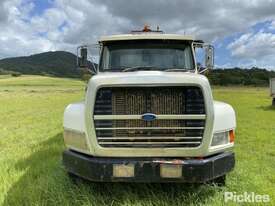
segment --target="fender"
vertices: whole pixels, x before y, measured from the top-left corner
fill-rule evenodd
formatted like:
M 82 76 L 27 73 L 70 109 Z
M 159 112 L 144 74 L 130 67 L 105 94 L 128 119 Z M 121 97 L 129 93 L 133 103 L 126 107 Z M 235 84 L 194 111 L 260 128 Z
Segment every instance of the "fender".
M 218 132 L 227 131 L 233 129 L 235 130 L 236 126 L 236 119 L 235 112 L 231 105 L 228 104 L 223 102 L 218 101 L 214 101 L 214 118 L 213 133 Z
M 66 107 L 64 114 L 64 124 L 63 122 L 64 130 L 64 141 L 67 148 L 72 149 L 76 151 L 81 152 L 86 154 L 90 154 L 91 148 L 87 138 L 85 126 L 85 106 L 84 102 L 79 102 L 77 103 L 71 104 Z
M 213 130 L 213 134 L 211 138 L 211 143 L 214 133 L 216 133 L 223 132 L 231 130 L 235 130 L 236 126 L 236 119 L 235 112 L 231 105 L 228 104 L 223 102 L 215 101 L 213 102 L 214 110 L 214 119 Z M 234 143 L 229 143 L 229 144 L 211 147 L 210 145 L 208 152 L 210 154 L 221 153 L 219 152 L 229 151 L 233 149 Z
M 85 107 L 84 102 L 76 102 L 78 103 L 69 104 L 65 109 L 64 114 L 64 118 L 63 125 L 65 129 L 75 130 L 76 131 L 84 133 L 85 131 Z

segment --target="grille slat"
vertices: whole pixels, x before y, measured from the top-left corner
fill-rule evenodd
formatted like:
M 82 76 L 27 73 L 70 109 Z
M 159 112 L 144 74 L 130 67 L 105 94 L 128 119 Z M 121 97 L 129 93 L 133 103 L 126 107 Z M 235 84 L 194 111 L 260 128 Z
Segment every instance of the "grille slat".
M 116 142 L 110 141 L 112 142 L 101 142 L 100 145 L 106 147 L 110 147 L 131 148 L 144 148 L 148 147 L 153 148 L 162 148 L 167 147 L 171 148 L 186 147 L 196 147 L 200 145 L 201 143 L 201 141 L 193 142 L 186 142 L 182 143 L 178 142 L 130 142 L 132 143 L 126 142 Z
M 123 119 L 128 120 L 132 119 L 133 120 L 137 120 L 142 119 L 142 115 L 94 115 L 94 120 L 119 120 Z M 157 119 L 166 120 L 164 121 L 168 120 L 187 119 L 195 119 L 202 120 L 206 118 L 207 117 L 203 114 L 196 115 L 190 114 L 182 115 L 157 115 Z M 150 123 L 152 122 L 147 122 Z
M 179 142 L 166 142 L 162 141 L 164 142 L 132 142 L 132 144 L 182 144 L 180 145 L 185 144 L 200 144 L 200 141 L 192 142 L 183 142 L 185 143 Z M 115 142 L 111 141 L 113 142 L 101 142 L 101 144 L 130 144 L 127 142 Z
M 152 137 L 136 137 L 132 138 L 126 137 L 98 137 L 98 140 L 157 140 L 159 141 L 160 139 L 163 140 L 171 139 L 176 140 L 186 139 L 190 140 L 195 139 L 195 140 L 202 139 L 202 137 L 171 137 L 167 136 L 161 137 L 154 137 L 150 136 Z
M 158 129 L 156 130 L 163 129 L 175 129 L 173 130 L 178 129 L 204 129 L 204 127 L 124 127 L 112 128 L 114 127 L 106 128 L 102 128 L 99 127 L 95 129 L 98 130 L 132 130 L 130 129 L 135 130 L 141 129 L 139 130 L 144 130 L 147 129 L 145 130 L 153 129 L 151 130 Z
M 144 88 L 140 87 L 120 88 L 115 87 L 113 88 L 100 88 L 97 94 L 94 110 L 94 121 L 98 144 L 104 147 L 133 147 L 137 148 L 158 147 L 198 147 L 201 143 L 205 125 L 205 108 L 203 95 L 201 89 L 197 87 L 148 87 Z M 143 121 L 140 116 L 146 113 L 151 113 L 158 115 L 158 119 L 153 121 Z
M 142 130 L 133 130 L 129 129 L 131 130 L 97 130 L 97 136 L 101 136 L 110 137 L 114 136 L 115 138 L 115 135 L 113 135 L 113 132 L 117 132 L 118 133 L 122 136 L 127 137 L 131 137 L 146 136 L 149 138 L 152 136 L 164 136 L 162 137 L 169 136 L 177 136 L 175 137 L 181 136 L 185 136 L 183 135 L 190 136 L 198 136 L 202 135 L 202 131 L 204 130 L 196 130 L 176 129 L 157 130 L 144 129 Z M 150 135 L 147 134 L 151 133 L 150 134 Z

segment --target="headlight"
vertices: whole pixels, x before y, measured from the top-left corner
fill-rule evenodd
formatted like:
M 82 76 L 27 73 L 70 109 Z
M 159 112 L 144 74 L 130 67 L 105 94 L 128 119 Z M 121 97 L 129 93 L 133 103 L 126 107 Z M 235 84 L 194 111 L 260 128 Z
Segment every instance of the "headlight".
M 234 141 L 234 132 L 235 131 L 231 130 L 229 131 L 214 133 L 212 140 L 211 146 L 215 146 L 222 145 L 230 143 L 233 143 Z

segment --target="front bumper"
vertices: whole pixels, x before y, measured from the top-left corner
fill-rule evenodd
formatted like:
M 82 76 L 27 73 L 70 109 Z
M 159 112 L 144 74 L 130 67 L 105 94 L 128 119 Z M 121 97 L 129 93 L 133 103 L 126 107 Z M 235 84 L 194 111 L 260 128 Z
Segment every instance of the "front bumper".
M 67 149 L 63 154 L 63 164 L 68 172 L 89 180 L 99 182 L 175 182 L 198 183 L 202 183 L 216 178 L 229 172 L 234 168 L 235 162 L 234 152 L 226 152 L 213 156 L 202 159 L 167 158 L 123 158 L 95 157 L 76 152 Z M 134 173 L 133 177 L 116 177 L 113 175 L 114 165 L 132 165 Z M 173 165 L 181 167 L 181 173 L 180 177 L 164 177 L 161 175 L 160 168 L 164 165 Z

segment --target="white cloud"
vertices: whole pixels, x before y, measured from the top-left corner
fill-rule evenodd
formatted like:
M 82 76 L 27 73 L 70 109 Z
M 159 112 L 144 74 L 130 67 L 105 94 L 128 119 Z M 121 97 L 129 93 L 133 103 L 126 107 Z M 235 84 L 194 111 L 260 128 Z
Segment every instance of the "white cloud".
M 274 19 L 270 25 L 270 29 L 271 29 L 275 30 L 275 21 Z
M 10 0 L 12 1 L 0 2 L 0 8 L 5 6 L 5 10 L 7 17 L 0 22 L 1 26 L 0 35 L 0 58 L 14 56 L 27 55 L 35 53 L 43 52 L 51 50 L 56 50 L 66 48 L 66 44 L 63 43 L 64 33 L 65 28 L 60 28 L 66 21 L 66 17 L 65 13 L 61 10 L 57 8 L 48 8 L 40 15 L 31 16 L 30 13 L 34 7 L 34 3 L 32 1 L 20 0 Z
M 208 41 L 220 40 L 227 36 L 237 33 L 246 33 L 236 40 L 227 47 L 232 51 L 232 55 L 236 58 L 252 61 L 260 62 L 274 51 L 271 46 L 266 43 L 266 41 L 273 42 L 274 34 L 261 32 L 255 34 L 250 31 L 251 27 L 259 22 L 270 21 L 275 19 L 275 1 L 269 0 L 231 0 L 227 1 L 211 0 L 206 1 L 190 0 L 175 0 L 171 1 L 159 0 L 128 0 L 130 1 L 122 0 L 52 0 L 52 8 L 48 8 L 39 14 L 32 16 L 31 12 L 39 2 L 31 0 L 1 0 L 0 5 L 0 23 L 1 27 L 0 34 L 0 57 L 24 55 L 51 50 L 65 50 L 74 51 L 77 45 L 84 43 L 95 43 L 101 35 L 130 32 L 131 30 L 140 28 L 146 23 L 155 27 L 159 25 L 161 29 L 168 33 L 190 33 Z M 270 24 L 270 28 L 275 28 L 275 20 Z M 251 41 L 257 41 L 259 45 L 254 45 Z M 257 49 L 257 51 L 247 52 L 252 49 Z M 217 41 L 222 45 L 225 43 Z M 271 47 L 271 49 L 262 49 Z
M 270 68 L 274 68 L 275 62 L 275 34 L 262 31 L 260 31 L 256 33 L 249 33 L 241 35 L 240 37 L 228 45 L 228 49 L 232 50 L 231 51 L 232 56 L 238 59 L 247 62 L 244 64 L 247 64 L 264 67 Z
M 253 0 L 255 1 L 242 0 L 220 1 L 216 0 L 200 1 L 177 0 L 169 1 L 149 0 L 130 1 L 118 0 L 114 1 L 106 0 L 90 0 L 91 4 L 97 4 L 106 6 L 110 14 L 114 16 L 128 19 L 133 27 L 139 27 L 145 23 L 151 24 L 155 26 L 160 25 L 162 29 L 168 32 L 183 32 L 192 33 L 201 38 L 211 41 L 224 36 L 237 32 L 242 32 L 258 22 L 267 20 L 275 16 L 274 10 L 275 6 L 275 1 L 268 1 Z M 121 27 L 117 23 L 116 27 Z M 126 32 L 130 30 L 132 28 L 128 28 Z
M 58 9 L 54 8 L 49 8 L 51 9 L 46 10 L 44 14 L 41 16 L 34 16 L 30 21 L 32 27 L 34 31 L 41 32 L 51 32 L 57 30 L 59 26 L 63 24 L 63 23 L 66 19 L 64 12 L 63 12 Z

